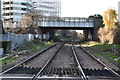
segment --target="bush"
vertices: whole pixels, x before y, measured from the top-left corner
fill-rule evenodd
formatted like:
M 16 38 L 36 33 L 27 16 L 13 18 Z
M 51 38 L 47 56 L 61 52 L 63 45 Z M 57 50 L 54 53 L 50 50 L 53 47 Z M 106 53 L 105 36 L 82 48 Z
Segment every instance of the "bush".
M 115 29 L 106 29 L 104 26 L 102 29 L 101 27 L 98 31 L 98 36 L 100 40 L 101 43 L 108 44 L 112 44 L 113 42 L 114 37 L 114 33 Z

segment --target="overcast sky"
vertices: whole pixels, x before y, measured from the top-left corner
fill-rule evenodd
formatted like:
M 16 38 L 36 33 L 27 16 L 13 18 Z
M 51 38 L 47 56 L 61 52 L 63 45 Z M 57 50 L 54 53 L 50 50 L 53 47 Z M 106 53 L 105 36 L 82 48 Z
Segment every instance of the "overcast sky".
M 88 17 L 90 15 L 99 14 L 103 15 L 103 12 L 107 10 L 109 8 L 110 8 L 114 9 L 118 11 L 118 3 L 120 0 L 61 0 L 61 11 L 62 9 L 61 16 L 64 17 Z

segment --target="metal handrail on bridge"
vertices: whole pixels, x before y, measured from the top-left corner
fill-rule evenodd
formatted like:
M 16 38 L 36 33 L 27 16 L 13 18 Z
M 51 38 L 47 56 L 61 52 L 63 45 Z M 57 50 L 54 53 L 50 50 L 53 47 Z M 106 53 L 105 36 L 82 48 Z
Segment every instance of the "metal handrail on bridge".
M 42 17 L 39 19 L 38 26 L 41 27 L 94 27 L 94 23 L 93 19 L 85 18 L 69 17 L 60 17 L 56 18 L 46 17 Z

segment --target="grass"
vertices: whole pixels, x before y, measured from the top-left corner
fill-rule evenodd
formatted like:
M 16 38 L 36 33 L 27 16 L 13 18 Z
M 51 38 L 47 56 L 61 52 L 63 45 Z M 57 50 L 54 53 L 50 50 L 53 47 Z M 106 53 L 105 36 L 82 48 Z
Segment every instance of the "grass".
M 8 58 L 0 60 L 0 63 L 5 64 L 7 64 L 17 59 L 15 58 Z
M 99 45 L 100 43 L 93 41 L 85 41 L 87 42 L 82 42 L 82 44 L 81 45 L 85 47 L 91 47 L 89 46 Z
M 44 47 L 47 46 L 54 44 L 53 42 L 44 42 L 40 43 L 36 42 L 27 42 L 29 43 L 25 43 L 27 44 L 24 49 L 29 50 L 27 53 L 34 53 Z
M 58 37 L 57 38 L 61 41 L 65 41 L 70 40 L 70 37 L 66 37 L 60 36 Z
M 45 42 L 33 41 L 29 41 L 31 42 L 26 42 L 26 43 L 19 46 L 18 51 L 27 50 L 32 50 L 33 51 L 46 46 L 54 44 L 53 42 Z
M 90 46 L 95 50 L 99 51 L 100 53 L 103 52 L 111 51 L 112 49 L 112 45 L 106 44 L 97 44 L 93 46 Z
M 37 51 L 46 46 L 48 46 L 54 44 L 54 42 L 39 42 L 39 41 L 31 41 L 31 42 L 26 42 L 25 44 L 19 46 L 19 48 L 18 48 L 18 53 L 19 51 L 23 51 L 23 50 L 29 50 L 26 52 L 26 54 L 36 53 Z M 8 64 L 8 63 L 11 63 L 12 61 L 17 60 L 17 58 L 6 58 L 6 59 L 0 60 L 0 63 L 2 63 L 2 64 Z M 13 52 L 12 53 L 10 51 L 7 52 L 11 54 L 15 54 Z M 20 58 L 21 56 L 19 55 Z M 16 54 L 16 53 L 15 53 Z
M 106 54 L 107 56 L 116 62 L 120 63 L 120 59 L 116 60 L 114 60 L 118 58 L 118 57 L 113 55 L 110 51 L 109 53 Z
M 31 45 L 31 48 L 29 52 L 30 53 L 31 53 L 35 52 L 43 47 L 48 46 L 54 44 L 53 42 L 44 42 L 36 45 L 34 44 L 33 48 Z
M 120 45 L 104 44 L 102 44 L 97 42 L 91 41 L 86 41 L 88 42 L 83 42 L 81 45 L 85 47 L 90 47 L 96 51 L 96 53 L 97 51 L 96 56 L 102 57 L 107 56 L 112 60 L 117 62 L 120 63 L 120 59 L 116 60 L 114 59 L 120 58 L 114 54 L 114 50 L 115 51 L 117 52 L 117 50 L 119 55 L 120 53 L 119 54 L 120 50 L 119 52 L 120 48 Z

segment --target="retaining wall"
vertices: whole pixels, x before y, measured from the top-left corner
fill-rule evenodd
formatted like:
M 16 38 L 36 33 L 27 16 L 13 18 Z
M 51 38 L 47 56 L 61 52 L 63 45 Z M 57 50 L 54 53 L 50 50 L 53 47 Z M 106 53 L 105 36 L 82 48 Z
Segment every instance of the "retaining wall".
M 32 34 L 17 34 L 10 33 L 6 34 L 0 34 L 0 41 L 12 41 L 10 47 L 10 49 L 15 49 L 18 45 L 28 41 L 30 41 L 34 39 L 34 35 Z

